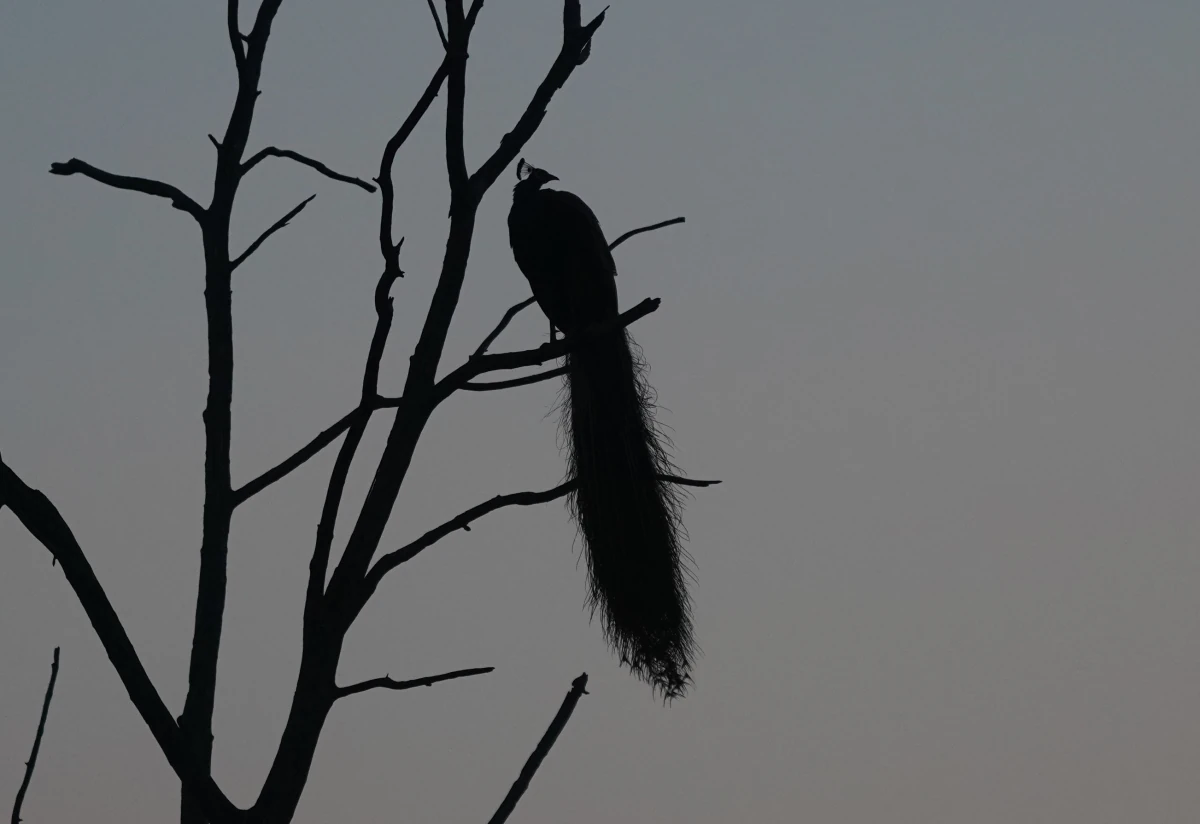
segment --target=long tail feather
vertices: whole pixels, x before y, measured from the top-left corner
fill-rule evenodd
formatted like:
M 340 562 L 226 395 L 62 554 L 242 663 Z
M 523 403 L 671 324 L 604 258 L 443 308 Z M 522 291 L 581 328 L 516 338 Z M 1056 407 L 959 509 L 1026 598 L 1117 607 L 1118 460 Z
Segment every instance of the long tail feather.
M 569 355 L 563 421 L 569 453 L 569 474 L 578 484 L 568 503 L 582 536 L 589 573 L 589 606 L 600 613 L 606 640 L 629 669 L 669 699 L 681 696 L 690 683 L 690 668 L 696 652 L 687 584 L 689 560 L 682 545 L 680 490 L 659 478 L 675 473 L 666 449 L 668 442 L 655 425 L 653 395 L 644 375 L 646 365 L 636 356 L 627 332 L 622 330 L 592 341 Z

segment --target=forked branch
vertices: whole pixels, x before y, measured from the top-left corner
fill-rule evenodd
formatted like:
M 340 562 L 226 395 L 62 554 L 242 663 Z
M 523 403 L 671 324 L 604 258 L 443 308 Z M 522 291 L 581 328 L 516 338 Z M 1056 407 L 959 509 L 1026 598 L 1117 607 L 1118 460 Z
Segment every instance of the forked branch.
M 434 389 L 435 402 L 440 402 L 479 375 L 494 371 L 517 369 L 541 364 L 564 356 L 584 340 L 609 333 L 616 329 L 622 329 L 657 310 L 662 302 L 657 298 L 648 298 L 605 324 L 599 324 L 590 331 L 573 339 L 564 339 L 544 344 L 536 349 L 503 353 L 485 354 L 470 359 L 437 383 Z
M 322 606 L 329 560 L 331 556 L 333 537 L 346 482 L 358 448 L 367 428 L 371 412 L 378 408 L 378 379 L 381 362 L 394 315 L 393 299 L 388 294 L 400 272 L 398 265 L 394 270 L 386 268 L 377 282 L 374 299 L 377 318 L 365 365 L 359 409 L 363 412 L 352 424 L 339 452 L 327 486 L 310 567 L 305 606 L 306 621 L 314 617 Z M 404 239 L 395 246 L 397 256 Z

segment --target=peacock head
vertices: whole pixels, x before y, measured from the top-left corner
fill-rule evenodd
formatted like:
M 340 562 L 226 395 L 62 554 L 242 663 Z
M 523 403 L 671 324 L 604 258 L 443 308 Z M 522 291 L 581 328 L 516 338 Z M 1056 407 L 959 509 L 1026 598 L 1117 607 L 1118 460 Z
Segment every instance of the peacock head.
M 536 190 L 548 182 L 558 180 L 556 176 L 542 169 L 529 165 L 523 158 L 518 162 L 517 175 L 520 182 L 517 186 L 526 187 Z

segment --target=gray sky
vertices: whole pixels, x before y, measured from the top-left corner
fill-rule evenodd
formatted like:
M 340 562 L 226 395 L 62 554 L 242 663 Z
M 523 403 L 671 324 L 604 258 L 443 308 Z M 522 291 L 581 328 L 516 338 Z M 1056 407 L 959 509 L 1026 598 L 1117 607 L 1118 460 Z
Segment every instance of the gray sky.
M 583 611 L 584 581 L 562 506 L 497 513 L 425 554 L 384 586 L 350 635 L 343 680 L 495 665 L 494 675 L 402 694 L 366 694 L 336 707 L 296 821 L 486 821 L 579 671 L 591 673 L 591 690 L 515 816 L 525 822 L 969 822 L 973 824 L 1191 822 L 1200 803 L 1199 439 L 1200 261 L 1200 6 L 1183 0 L 837 1 L 751 4 L 665 1 L 614 4 L 589 61 L 567 84 L 525 154 L 591 203 L 609 234 L 684 213 L 689 223 L 628 242 L 617 254 L 623 305 L 661 295 L 663 310 L 635 326 L 685 471 L 726 480 L 688 507 L 702 657 L 693 694 L 666 710 L 614 663 Z M 195 225 L 160 201 L 46 174 L 50 162 L 77 156 L 110 170 L 167 178 L 207 203 L 214 155 L 204 134 L 223 130 L 235 85 L 221 2 L 6 3 L 0 13 L 0 449 L 8 462 L 55 500 L 81 539 L 169 706 L 182 708 L 199 544 L 204 368 L 201 246 Z M 245 480 L 290 452 L 353 405 L 373 319 L 377 200 L 283 161 L 248 177 L 235 216 L 235 249 L 309 193 L 318 199 L 236 275 L 235 479 Z M 25 816 L 31 821 L 166 821 L 175 815 L 177 787 L 60 573 L 7 512 L 0 517 L 0 796 L 16 792 L 55 644 L 64 647 L 58 692 Z M 277 143 L 363 177 L 375 172 L 383 143 L 424 86 L 440 51 L 423 2 L 287 0 L 273 31 L 250 148 Z M 216 719 L 215 776 L 239 805 L 252 802 L 278 741 L 297 664 L 303 582 L 330 452 L 236 514 Z M 562 477 L 551 384 L 450 401 L 430 425 L 384 543 L 398 544 L 494 493 L 550 486 Z M 490 0 L 478 26 L 469 75 L 468 158 L 476 166 L 515 119 L 558 48 L 558 0 Z M 447 223 L 438 107 L 397 161 L 397 232 L 408 236 L 383 387 L 396 390 L 432 290 Z M 506 246 L 509 171 L 485 202 L 446 364 L 456 364 L 527 287 Z M 500 344 L 522 348 L 545 339 L 544 320 L 531 311 Z M 348 511 L 364 494 L 374 461 L 359 460 Z M 378 456 L 387 419 L 372 429 L 360 456 Z

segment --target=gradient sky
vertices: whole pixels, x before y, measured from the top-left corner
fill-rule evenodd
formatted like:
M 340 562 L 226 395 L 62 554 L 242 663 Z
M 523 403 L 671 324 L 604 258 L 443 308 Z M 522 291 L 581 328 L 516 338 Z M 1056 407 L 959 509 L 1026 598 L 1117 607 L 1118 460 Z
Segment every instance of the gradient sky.
M 613 661 L 582 609 L 585 583 L 562 505 L 499 512 L 421 556 L 383 587 L 349 636 L 343 680 L 495 665 L 495 674 L 404 694 L 370 693 L 338 704 L 327 727 L 296 821 L 486 821 L 579 671 L 591 673 L 591 689 L 512 820 L 546 822 L 1106 824 L 1192 822 L 1200 805 L 1200 437 L 1200 59 L 1200 5 L 1182 0 L 616 2 L 587 62 L 560 93 L 525 154 L 591 203 L 609 234 L 685 213 L 688 223 L 631 241 L 617 253 L 623 306 L 661 295 L 663 310 L 634 326 L 686 472 L 726 480 L 687 507 L 702 657 L 693 694 L 666 709 Z M 46 173 L 51 162 L 76 156 L 113 171 L 166 178 L 207 203 L 214 155 L 205 133 L 223 131 L 235 84 L 220 0 L 5 3 L 0 14 L 0 452 L 25 479 L 51 496 L 74 528 L 170 707 L 182 708 L 200 532 L 205 376 L 201 249 L 195 225 L 160 201 Z M 312 192 L 317 200 L 237 273 L 233 476 L 241 482 L 282 458 L 352 407 L 373 322 L 377 199 L 280 160 L 249 176 L 235 211 L 235 250 Z M 17 790 L 55 644 L 64 648 L 58 689 L 25 816 L 31 822 L 171 821 L 178 785 L 129 701 L 61 573 L 7 511 L 0 515 L 0 798 Z M 250 149 L 280 144 L 365 178 L 440 57 L 424 2 L 286 0 L 272 34 Z M 278 742 L 297 665 L 303 583 L 330 451 L 236 513 L 216 716 L 215 775 L 237 804 L 252 802 Z M 447 402 L 428 429 L 383 544 L 397 545 L 484 498 L 560 480 L 553 384 Z M 559 47 L 558 0 L 488 0 L 471 51 L 467 122 L 468 163 L 478 165 L 512 123 Z M 408 236 L 382 387 L 396 392 L 433 288 L 448 221 L 438 104 L 397 160 L 397 233 Z M 482 206 L 470 272 L 444 363 L 457 364 L 527 287 L 510 257 L 505 228 L 509 170 Z M 371 428 L 351 483 L 350 513 L 365 491 L 389 418 Z M 531 311 L 498 344 L 521 349 L 545 339 L 545 322 Z

